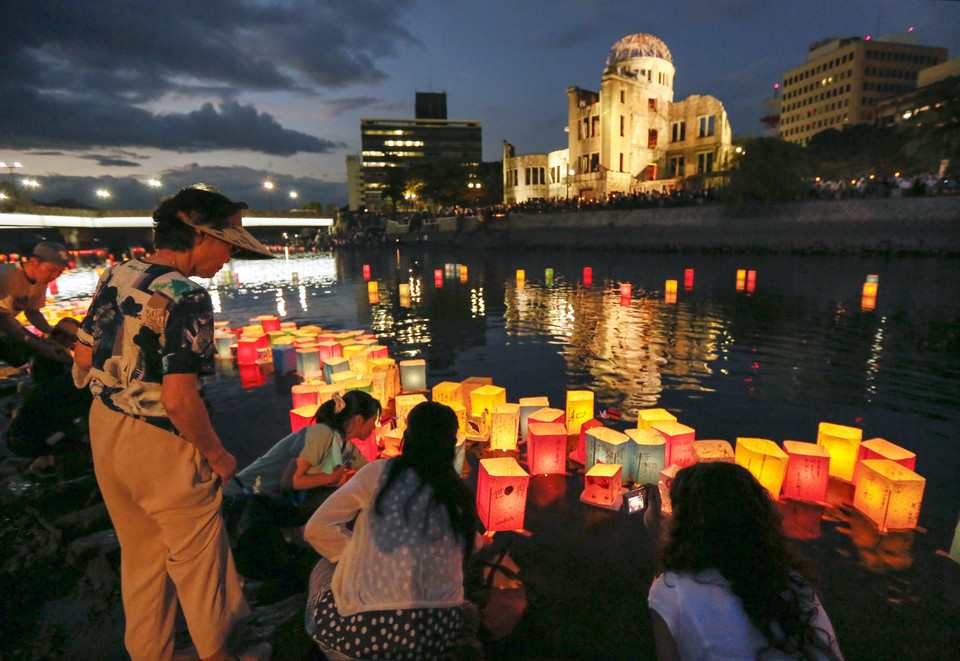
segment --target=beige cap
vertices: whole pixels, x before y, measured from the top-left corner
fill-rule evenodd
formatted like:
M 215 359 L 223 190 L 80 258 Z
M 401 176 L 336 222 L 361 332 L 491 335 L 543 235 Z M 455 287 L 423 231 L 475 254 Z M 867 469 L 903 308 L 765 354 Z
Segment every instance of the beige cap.
M 199 220 L 194 220 L 187 212 L 179 211 L 176 216 L 186 224 L 200 231 L 215 237 L 239 249 L 238 257 L 254 259 L 271 258 L 275 257 L 266 247 L 242 227 L 242 220 L 239 213 L 229 218 L 229 224 L 222 228 L 217 228 L 204 224 Z

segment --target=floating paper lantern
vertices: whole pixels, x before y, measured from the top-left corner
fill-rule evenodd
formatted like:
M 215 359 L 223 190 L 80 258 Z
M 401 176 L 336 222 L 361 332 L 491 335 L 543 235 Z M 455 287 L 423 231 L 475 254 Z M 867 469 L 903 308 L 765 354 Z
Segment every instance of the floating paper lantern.
M 344 373 L 349 372 L 349 360 L 341 356 L 339 357 L 332 357 L 323 359 L 323 366 L 322 371 L 324 379 L 328 384 L 333 383 L 333 375 L 339 373 Z M 298 350 L 298 367 L 299 365 L 299 357 L 301 354 L 301 350 Z
M 620 292 L 621 298 L 627 298 L 629 299 L 632 295 L 632 283 L 620 283 Z
M 788 456 L 777 444 L 767 439 L 737 437 L 735 452 L 735 462 L 748 469 L 768 491 L 775 500 L 779 497 L 788 462 Z
M 369 372 L 363 375 L 371 381 L 371 389 L 370 393 L 380 404 L 382 409 L 386 408 L 389 402 L 389 398 L 387 395 L 387 384 L 388 374 L 385 372 Z
M 492 385 L 484 385 L 470 391 L 470 411 L 473 416 L 483 416 L 485 425 L 489 427 L 492 413 L 496 403 L 506 403 L 506 392 L 504 388 Z
M 789 440 L 784 440 L 783 449 L 788 457 L 788 461 L 781 492 L 784 497 L 821 503 L 826 502 L 829 482 L 829 474 L 830 454 L 824 446 L 816 444 Z
M 652 428 L 653 424 L 660 422 L 674 422 L 677 420 L 675 416 L 664 409 L 660 408 L 652 408 L 650 409 L 642 409 L 638 411 L 637 429 L 644 429 Z
M 347 383 L 356 380 L 357 376 L 348 369 L 340 372 L 335 372 L 330 375 L 330 385 L 338 385 L 345 390 L 347 389 Z M 369 382 L 366 383 L 369 390 Z
M 321 360 L 334 357 L 343 357 L 343 348 L 340 343 L 332 340 L 326 340 L 328 341 L 321 342 L 317 344 L 317 349 Z
M 604 425 L 598 420 L 593 418 L 582 423 L 578 437 L 577 449 L 570 453 L 570 459 L 581 465 L 585 465 L 586 459 L 586 440 L 585 435 L 588 430 L 597 427 L 601 427 Z
M 292 405 L 294 409 L 300 408 L 306 406 L 312 405 L 319 406 L 319 394 L 315 385 L 305 384 L 291 386 L 292 401 Z
M 566 472 L 567 446 L 567 431 L 565 425 L 558 423 L 542 423 L 534 422 L 529 424 L 527 440 L 527 464 L 531 474 L 557 474 Z
M 672 515 L 672 503 L 669 494 L 672 482 L 680 468 L 675 465 L 669 465 L 660 472 L 658 482 L 658 487 L 661 497 L 661 512 L 665 515 Z
M 635 445 L 636 468 L 632 475 L 635 482 L 641 484 L 658 482 L 659 473 L 666 467 L 666 440 L 656 429 L 627 429 L 625 433 Z
M 460 434 L 466 434 L 467 428 L 467 415 L 465 407 L 460 403 L 456 401 L 450 401 L 447 405 L 454 410 L 458 419 L 458 426 Z
M 861 443 L 858 455 L 858 465 L 854 472 L 854 481 L 857 481 L 859 463 L 866 459 L 887 459 L 892 460 L 910 470 L 915 470 L 916 454 L 882 438 L 873 438 Z
M 471 403 L 471 394 L 473 390 L 485 385 L 492 385 L 492 378 L 488 377 L 469 377 L 461 382 L 461 389 L 463 397 L 462 404 L 468 412 L 472 412 Z
M 583 272 L 583 282 L 584 286 L 588 287 L 592 287 L 592 267 L 584 267 Z
M 364 264 L 362 268 L 362 271 L 364 280 L 370 280 L 371 276 L 371 269 L 369 264 Z
M 369 355 L 364 345 L 355 345 L 353 346 L 360 350 L 351 352 L 346 356 L 350 365 L 350 371 L 358 375 L 368 373 L 368 365 Z
M 318 406 L 314 405 L 309 405 L 299 408 L 295 408 L 290 411 L 291 432 L 295 432 L 309 425 L 313 424 Z
M 460 283 L 464 283 L 468 282 L 468 267 L 465 265 L 460 265 L 459 269 L 459 273 Z
M 234 343 L 236 337 L 231 333 L 226 333 L 222 334 L 215 334 L 214 339 L 217 358 L 231 358 L 231 347 Z
M 540 409 L 549 407 L 549 401 L 547 397 L 540 396 L 532 397 L 520 398 L 519 402 L 520 410 L 520 436 L 523 440 L 527 438 L 527 431 L 528 417 Z
M 665 303 L 677 303 L 677 292 L 678 284 L 676 280 L 667 280 L 665 284 Z
M 574 390 L 566 392 L 566 426 L 569 434 L 579 434 L 580 428 L 584 421 L 588 420 L 594 417 L 594 395 L 593 391 L 587 390 Z
M 745 289 L 746 279 L 746 270 L 742 269 L 736 271 L 736 290 L 741 291 Z
M 374 305 L 379 304 L 379 289 L 377 281 L 368 281 L 368 300 L 369 304 Z
M 666 443 L 665 456 L 666 465 L 676 464 L 682 468 L 696 463 L 692 445 L 695 439 L 695 430 L 676 421 L 665 421 L 652 424 L 652 428 L 661 434 L 664 438 Z
M 746 291 L 750 293 L 754 292 L 756 283 L 756 271 L 752 270 L 748 270 L 746 280 Z
M 237 344 L 237 359 L 240 364 L 253 364 L 257 363 L 258 357 L 258 338 L 247 336 L 241 338 Z
M 426 397 L 422 394 L 418 393 L 416 394 L 398 395 L 395 399 L 395 413 L 399 424 L 402 420 L 403 428 L 405 429 L 407 417 L 414 407 L 423 402 L 427 401 Z
M 409 392 L 417 392 L 426 390 L 426 362 L 422 359 L 414 359 L 410 360 L 404 360 L 399 363 L 401 386 L 402 391 Z
M 699 463 L 722 462 L 734 463 L 735 457 L 733 447 L 726 440 L 694 440 L 692 444 L 694 459 L 694 463 Z
M 438 288 L 443 288 L 443 271 L 438 269 L 434 271 L 435 287 Z
M 622 475 L 622 467 L 617 464 L 609 464 L 597 463 L 586 472 L 584 480 L 584 490 L 581 496 L 581 501 L 600 506 L 610 506 L 616 502 L 621 493 Z
M 462 404 L 462 385 L 457 382 L 444 381 L 432 387 L 432 398 L 434 402 L 448 405 L 452 402 L 456 402 Z
M 547 407 L 542 407 L 527 415 L 527 426 L 528 432 L 530 423 L 543 423 L 550 424 L 554 423 L 565 424 L 566 415 L 563 410 Z M 524 436 L 522 438 L 525 442 L 528 438 Z
M 630 479 L 634 476 L 625 472 L 635 467 L 636 446 L 626 434 L 603 426 L 590 429 L 585 433 L 585 447 L 586 455 L 584 467 L 588 470 L 597 462 L 619 464 L 624 467 L 624 480 Z
M 331 400 L 334 394 L 338 394 L 342 396 L 345 392 L 344 387 L 340 384 L 328 384 L 323 383 L 319 384 L 314 384 L 317 394 L 319 405 L 323 405 L 327 401 Z
M 494 450 L 515 450 L 517 446 L 517 438 L 519 422 L 519 404 L 496 402 L 493 406 L 490 425 L 491 431 L 489 449 Z
M 368 347 L 368 354 L 369 358 L 389 358 L 388 352 L 388 348 L 385 346 L 377 344 L 373 344 Z
M 319 353 L 316 348 L 306 348 L 300 347 L 295 350 L 296 356 L 296 365 L 297 373 L 304 376 L 308 374 L 322 371 Z
M 692 290 L 694 282 L 694 269 L 685 269 L 684 276 L 685 290 Z
M 862 462 L 853 502 L 854 507 L 877 525 L 882 532 L 888 529 L 911 529 L 916 527 L 925 485 L 925 479 L 911 470 L 893 461 L 886 459 L 867 459 Z
M 859 450 L 862 438 L 862 429 L 824 422 L 820 422 L 818 428 L 817 444 L 824 446 L 828 450 L 830 457 L 829 475 L 843 480 L 852 481 L 859 455 Z
M 280 326 L 280 330 L 287 332 L 295 331 L 297 328 L 296 322 L 292 321 L 285 322 L 281 321 Z
M 516 278 L 517 286 L 522 288 L 525 281 L 525 270 L 520 269 L 516 271 Z
M 523 529 L 529 478 L 527 472 L 511 457 L 481 459 L 478 476 L 477 497 L 477 507 L 479 518 L 488 532 Z
M 281 331 L 280 325 L 280 321 L 278 317 L 269 315 L 263 315 L 260 320 L 262 328 L 264 333 L 277 332 Z

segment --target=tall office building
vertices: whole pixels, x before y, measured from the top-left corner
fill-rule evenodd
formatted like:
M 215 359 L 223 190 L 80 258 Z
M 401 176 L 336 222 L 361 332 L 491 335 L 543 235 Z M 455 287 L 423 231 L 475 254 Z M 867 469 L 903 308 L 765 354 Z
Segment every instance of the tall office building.
M 417 165 L 441 162 L 454 162 L 469 166 L 479 166 L 482 160 L 482 145 L 481 122 L 446 119 L 446 93 L 416 93 L 416 119 L 361 119 L 362 171 L 365 205 L 370 210 L 384 210 L 392 204 L 383 194 L 389 171 L 395 168 L 409 168 Z
M 876 123 L 877 106 L 882 100 L 915 90 L 920 70 L 947 61 L 947 48 L 916 45 L 914 36 L 907 34 L 890 34 L 875 39 L 855 37 L 825 39 L 811 44 L 804 63 L 787 71 L 782 82 L 780 121 L 780 137 L 789 142 L 805 145 L 814 134 L 829 128 L 840 129 L 858 123 Z

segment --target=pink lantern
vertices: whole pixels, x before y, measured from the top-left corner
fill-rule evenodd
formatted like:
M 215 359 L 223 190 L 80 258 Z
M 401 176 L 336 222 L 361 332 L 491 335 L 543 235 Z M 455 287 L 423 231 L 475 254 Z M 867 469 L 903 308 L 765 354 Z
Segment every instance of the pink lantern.
M 566 467 L 567 429 L 562 423 L 541 423 L 528 421 L 527 458 L 527 464 L 531 474 L 552 474 L 565 473 Z
M 685 269 L 684 274 L 684 278 L 685 290 L 692 290 L 694 281 L 694 269 Z
M 873 438 L 861 443 L 858 457 L 859 461 L 855 469 L 853 481 L 857 481 L 859 469 L 859 463 L 866 459 L 889 459 L 912 471 L 915 470 L 916 454 L 882 438 Z
M 318 343 L 317 347 L 319 354 L 321 360 L 334 357 L 343 357 L 343 348 L 341 344 L 333 340 L 328 340 Z
M 365 439 L 349 439 L 359 450 L 364 457 L 369 462 L 374 461 L 379 456 L 379 450 L 377 438 L 377 431 L 376 429 Z
M 317 409 L 317 405 L 310 405 L 290 410 L 291 432 L 295 432 L 309 425 L 313 424 Z
M 511 457 L 481 459 L 478 477 L 477 494 L 477 509 L 481 521 L 488 532 L 523 529 L 527 494 L 529 482 L 529 474 Z
M 436 269 L 434 272 L 435 284 L 435 288 L 443 288 L 443 269 Z
M 788 461 L 781 492 L 784 497 L 820 503 L 826 502 L 829 483 L 829 474 L 830 454 L 824 446 L 816 444 L 789 440 L 784 440 L 782 446 L 788 457 Z
M 366 264 L 364 264 L 362 268 L 362 271 L 364 280 L 370 280 L 371 276 L 371 270 L 370 265 Z
M 682 468 L 696 463 L 692 445 L 695 438 L 695 430 L 676 421 L 667 421 L 654 423 L 651 427 L 659 432 L 665 439 L 665 465 L 676 464 Z
M 583 283 L 585 287 L 592 287 L 592 267 L 584 267 L 583 272 Z
M 312 405 L 319 406 L 319 393 L 317 387 L 311 384 L 300 384 L 291 387 L 292 403 L 294 409 Z
M 388 349 L 386 346 L 380 345 L 373 345 L 369 347 L 369 358 L 389 358 Z

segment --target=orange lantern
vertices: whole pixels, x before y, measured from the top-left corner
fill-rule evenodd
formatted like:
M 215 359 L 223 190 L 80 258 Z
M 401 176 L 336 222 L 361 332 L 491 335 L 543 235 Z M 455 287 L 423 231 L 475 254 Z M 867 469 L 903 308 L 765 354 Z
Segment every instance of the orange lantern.
M 684 274 L 685 290 L 692 290 L 694 282 L 694 269 L 685 269 Z
M 736 273 L 736 290 L 741 291 L 745 289 L 746 277 L 746 270 L 742 269 L 738 269 Z
M 379 296 L 378 281 L 368 281 L 368 300 L 369 304 L 374 305 L 379 304 Z
M 854 507 L 876 524 L 881 531 L 889 529 L 910 529 L 916 527 L 925 485 L 925 479 L 911 470 L 889 459 L 867 459 L 862 462 L 853 502 Z
M 566 463 L 567 431 L 565 425 L 558 423 L 542 423 L 534 422 L 529 424 L 527 444 L 527 464 L 531 474 L 555 474 L 566 473 Z
M 453 401 L 462 405 L 462 384 L 455 382 L 444 381 L 432 387 L 432 398 L 434 402 L 444 404 L 449 406 Z
M 665 303 L 677 303 L 677 292 L 678 284 L 676 280 L 667 280 L 665 284 Z
M 584 465 L 586 461 L 586 432 L 590 429 L 603 426 L 602 422 L 594 418 L 592 418 L 582 423 L 578 437 L 577 449 L 570 453 L 569 458 L 581 465 Z
M 676 422 L 676 417 L 664 409 L 660 408 L 653 408 L 651 409 L 643 409 L 638 411 L 637 428 L 642 429 L 652 428 L 653 424 L 660 422 Z
M 858 455 L 858 465 L 854 472 L 854 481 L 856 481 L 858 475 L 859 463 L 866 459 L 887 459 L 892 460 L 910 470 L 915 470 L 916 454 L 882 438 L 874 438 L 862 442 L 860 448 Z
M 785 497 L 820 503 L 826 502 L 829 483 L 829 468 L 830 458 L 829 453 L 825 447 L 817 444 L 787 440 L 783 442 L 783 449 L 789 457 L 782 487 L 782 495 Z
M 468 267 L 465 265 L 459 265 L 459 273 L 460 283 L 464 283 L 468 282 Z
M 627 429 L 625 433 L 636 446 L 635 452 L 637 459 L 637 465 L 633 480 L 641 484 L 658 482 L 659 473 L 665 468 L 666 446 L 666 440 L 659 432 L 652 429 Z
M 480 519 L 488 532 L 523 529 L 523 525 L 529 481 L 529 474 L 511 457 L 481 459 L 478 476 L 477 497 L 477 508 Z
M 370 358 L 389 358 L 388 349 L 386 346 L 381 345 L 377 344 L 369 345 L 368 352 Z
M 301 384 L 291 386 L 292 404 L 294 409 L 311 405 L 319 406 L 319 394 L 316 386 L 308 384 Z
M 516 450 L 519 421 L 519 405 L 497 401 L 493 405 L 490 424 L 491 430 L 489 446 L 490 450 Z
M 854 476 L 862 437 L 862 429 L 824 422 L 820 422 L 818 428 L 817 444 L 822 445 L 828 450 L 830 457 L 829 475 L 843 480 L 852 481 Z
M 584 490 L 581 496 L 581 501 L 603 507 L 607 507 L 615 505 L 621 495 L 622 473 L 622 467 L 617 464 L 609 464 L 597 463 L 586 472 L 584 480 Z
M 594 395 L 593 391 L 587 390 L 575 390 L 566 392 L 566 426 L 569 434 L 579 434 L 580 428 L 584 421 L 588 420 L 594 417 Z
M 735 457 L 735 462 L 749 470 L 768 491 L 775 500 L 779 497 L 787 466 L 788 456 L 777 444 L 770 440 L 759 438 L 745 438 L 741 437 L 736 440 Z
M 468 412 L 472 411 L 471 400 L 471 394 L 473 390 L 485 385 L 493 385 L 492 377 L 469 377 L 461 382 L 461 390 L 463 397 L 463 405 Z
M 309 405 L 299 408 L 295 408 L 290 411 L 291 432 L 295 432 L 309 425 L 313 424 L 318 406 L 314 405 Z
M 695 463 L 726 462 L 732 463 L 736 460 L 733 448 L 726 440 L 694 440 L 692 445 Z
M 665 440 L 665 459 L 666 465 L 676 464 L 682 468 L 691 465 L 695 462 L 695 458 L 692 445 L 695 439 L 695 430 L 676 421 L 664 421 L 652 424 L 652 428 L 661 434 Z

